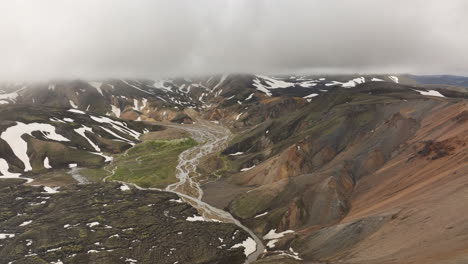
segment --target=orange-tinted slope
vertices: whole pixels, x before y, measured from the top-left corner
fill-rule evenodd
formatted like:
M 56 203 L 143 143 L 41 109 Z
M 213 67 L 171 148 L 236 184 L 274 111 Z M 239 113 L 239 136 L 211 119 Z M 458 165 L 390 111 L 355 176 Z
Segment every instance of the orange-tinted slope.
M 351 201 L 351 209 L 345 218 L 337 225 L 326 228 L 309 235 L 296 245 L 306 258 L 339 263 L 380 263 L 468 263 L 468 145 L 468 104 L 464 102 L 435 109 L 422 121 L 421 126 L 393 158 L 388 161 L 377 171 L 360 179 L 355 187 Z

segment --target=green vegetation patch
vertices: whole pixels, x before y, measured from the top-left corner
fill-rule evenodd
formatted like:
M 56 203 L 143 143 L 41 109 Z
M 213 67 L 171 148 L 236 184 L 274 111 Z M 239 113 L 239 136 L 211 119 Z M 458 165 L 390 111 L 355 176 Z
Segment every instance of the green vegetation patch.
M 157 140 L 144 142 L 135 146 L 126 153 L 115 158 L 115 160 L 107 169 L 110 171 L 114 171 L 114 175 L 109 179 L 135 183 L 142 187 L 151 187 L 162 188 L 177 181 L 175 176 L 176 172 L 176 167 L 178 163 L 178 155 L 185 150 L 195 146 L 197 142 L 191 138 L 181 138 L 183 139 L 165 140 Z

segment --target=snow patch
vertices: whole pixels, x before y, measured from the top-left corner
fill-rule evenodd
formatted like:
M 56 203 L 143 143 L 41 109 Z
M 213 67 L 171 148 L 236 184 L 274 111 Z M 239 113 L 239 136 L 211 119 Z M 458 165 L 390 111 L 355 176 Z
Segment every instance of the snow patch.
M 242 172 L 247 171 L 252 169 L 257 165 L 253 165 L 253 166 L 246 168 L 241 169 L 240 171 Z
M 69 100 L 69 102 L 70 106 L 71 106 L 76 109 L 77 108 L 79 107 L 71 100 Z
M 82 114 L 87 114 L 85 112 L 80 110 L 74 109 L 69 109 L 66 111 L 70 112 Z
M 186 220 L 187 221 L 193 222 L 198 221 L 207 221 L 201 216 L 194 215 L 191 217 L 187 217 Z
M 127 127 L 125 123 L 118 121 L 113 120 L 107 117 L 89 116 L 95 121 L 101 123 L 106 123 L 111 125 L 114 129 L 119 131 L 123 133 L 133 137 L 138 140 L 141 134 L 138 132 Z
M 36 131 L 40 131 L 46 139 L 57 141 L 71 141 L 55 132 L 55 127 L 49 124 L 33 123 L 25 124 L 17 121 L 17 124 L 13 126 L 7 128 L 0 136 L 3 140 L 7 142 L 15 155 L 22 161 L 25 167 L 24 171 L 31 171 L 32 169 L 28 154 L 27 153 L 27 142 L 21 137 L 26 134 L 32 136 L 32 132 Z
M 302 97 L 304 98 L 308 101 L 306 102 L 311 102 L 313 97 L 319 96 L 318 95 L 317 93 L 313 93 L 311 94 L 310 94 L 306 96 Z
M 100 152 L 100 149 L 98 145 L 94 143 L 91 139 L 86 136 L 85 132 L 87 131 L 91 133 L 93 133 L 92 128 L 88 127 L 83 125 L 83 126 L 77 129 L 74 129 L 75 132 L 87 140 L 92 147 L 97 151 Z
M 120 107 L 119 109 L 118 107 L 111 104 L 111 111 L 113 112 L 116 117 L 120 117 L 121 113 Z
M 294 231 L 292 230 L 288 230 L 278 233 L 276 233 L 276 229 L 272 229 L 265 235 L 263 237 L 264 240 L 268 240 L 281 238 L 286 234 L 290 233 L 294 233 Z
M 9 165 L 7 162 L 7 161 L 2 158 L 0 158 L 0 173 L 4 176 L 0 176 L 0 178 L 19 178 L 21 174 L 17 173 L 12 173 L 8 171 L 9 169 Z M 29 183 L 29 180 L 28 181 Z
M 393 82 L 398 83 L 399 83 L 399 78 L 395 76 L 388 76 Z
M 33 220 L 28 220 L 30 221 L 25 221 L 21 224 L 18 226 L 22 226 L 20 227 L 28 225 L 33 222 L 31 221 Z
M 15 234 L 0 233 L 0 239 L 12 238 L 15 237 Z
M 45 157 L 44 161 L 43 159 L 43 164 L 44 168 L 49 169 L 53 168 L 50 166 L 49 159 L 48 157 Z
M 423 91 L 417 90 L 413 89 L 422 95 L 429 96 L 441 97 L 445 98 L 446 97 L 439 92 L 435 90 L 433 90 Z
M 43 187 L 43 188 L 45 192 L 46 193 L 50 194 L 54 194 L 60 192 L 57 190 L 61 187 L 56 187 L 54 188 L 46 186 Z
M 153 93 L 151 93 L 138 87 L 135 85 L 131 84 L 128 82 L 124 80 L 121 80 L 123 83 L 138 90 L 148 94 L 153 95 Z
M 89 82 L 89 84 L 93 87 L 103 96 L 103 93 L 101 89 L 102 83 L 103 82 Z
M 241 243 L 233 245 L 230 249 L 235 248 L 244 247 L 244 254 L 246 257 L 250 255 L 255 252 L 257 248 L 257 244 L 254 239 L 253 239 L 250 237 L 249 236 L 246 240 Z
M 97 222 L 93 222 L 85 224 L 89 227 L 93 227 L 98 225 L 101 223 Z
M 254 218 L 258 218 L 264 216 L 268 214 L 268 212 L 265 212 L 261 214 L 255 216 Z
M 120 186 L 120 190 L 122 191 L 126 191 L 130 190 L 130 187 L 127 185 L 124 184 Z
M 219 87 L 223 82 L 224 84 L 224 82 L 228 76 L 228 74 L 223 74 L 219 82 L 214 86 L 212 90 L 214 90 Z

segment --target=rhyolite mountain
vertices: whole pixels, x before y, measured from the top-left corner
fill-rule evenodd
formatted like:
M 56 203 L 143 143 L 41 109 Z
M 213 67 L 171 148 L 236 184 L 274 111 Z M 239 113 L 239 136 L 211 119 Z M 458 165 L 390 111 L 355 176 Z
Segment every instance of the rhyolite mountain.
M 19 137 L 27 143 L 27 155 L 31 161 L 30 171 L 0 135 L 0 157 L 8 164 L 10 173 L 39 174 L 47 169 L 44 161 L 47 156 L 50 168 L 65 168 L 74 162 L 83 167 L 99 167 L 106 163 L 106 155 L 122 152 L 139 142 L 139 135 L 149 131 L 165 130 L 163 126 L 151 124 L 154 120 L 189 124 L 201 118 L 229 127 L 235 136 L 219 154 L 208 156 L 198 169 L 203 178 L 204 201 L 229 212 L 264 240 L 267 251 L 254 263 L 465 263 L 468 259 L 467 215 L 464 206 L 467 202 L 468 166 L 467 159 L 468 109 L 466 88 L 450 82 L 426 84 L 424 80 L 410 75 L 293 75 L 272 77 L 263 75 L 231 74 L 196 78 L 178 78 L 154 81 L 148 80 L 58 81 L 43 83 L 2 84 L 0 88 L 0 134 L 21 124 L 43 123 L 54 127 L 34 130 Z M 29 235 L 39 240 L 38 227 L 57 230 L 62 224 L 18 227 L 22 220 L 12 217 L 28 209 L 18 202 L 8 205 L 0 232 L 18 234 L 1 241 L 0 255 L 10 254 L 15 261 L 29 251 L 42 261 L 55 261 L 74 254 L 85 256 L 87 251 L 96 250 L 93 243 L 110 234 L 107 229 L 98 240 L 90 230 L 67 234 L 82 236 L 75 246 L 51 256 L 47 251 L 55 248 L 47 237 L 42 244 L 25 247 Z M 69 200 L 51 197 L 47 209 L 33 212 L 36 219 L 60 217 L 59 210 L 70 210 L 78 219 L 85 216 L 67 206 L 81 206 L 75 198 L 99 209 L 89 212 L 81 222 L 99 222 L 97 211 L 106 208 L 84 197 L 101 194 L 126 203 L 109 209 L 120 211 L 134 207 L 133 217 L 145 216 L 152 213 L 142 207 L 148 197 L 136 190 L 122 192 L 117 185 L 109 183 L 77 187 L 72 185 L 58 195 Z M 144 264 L 157 259 L 169 264 L 178 261 L 167 255 L 154 255 L 146 250 L 153 243 L 159 243 L 157 248 L 163 252 L 164 244 L 156 239 L 146 240 L 138 249 L 131 247 L 130 241 L 141 238 L 139 232 L 128 236 L 124 246 L 107 240 L 106 250 L 119 250 L 116 254 L 102 255 L 110 263 L 125 263 L 121 256 L 140 256 Z M 203 252 L 198 263 L 242 263 L 243 257 L 236 250 Z M 237 227 L 227 224 L 202 222 L 202 241 L 211 241 L 207 233 L 214 232 L 226 238 Z M 5 189 L 12 197 L 28 195 L 31 203 L 39 203 L 36 188 L 9 184 Z M 180 211 L 181 204 L 162 202 L 158 206 L 183 217 L 189 216 Z M 161 230 L 148 227 L 150 223 L 137 222 L 138 230 L 154 235 Z M 110 214 L 108 225 L 123 225 L 120 220 Z M 159 191 L 153 199 L 168 200 L 170 195 Z M 79 153 L 60 158 L 57 149 Z M 179 227 L 192 233 L 197 221 Z M 157 226 L 166 221 L 158 216 L 149 222 Z M 229 241 L 229 246 L 244 241 L 247 235 Z M 194 252 L 176 249 L 184 257 Z M 185 237 L 187 245 L 201 243 Z M 175 230 L 174 223 L 167 223 L 168 230 Z

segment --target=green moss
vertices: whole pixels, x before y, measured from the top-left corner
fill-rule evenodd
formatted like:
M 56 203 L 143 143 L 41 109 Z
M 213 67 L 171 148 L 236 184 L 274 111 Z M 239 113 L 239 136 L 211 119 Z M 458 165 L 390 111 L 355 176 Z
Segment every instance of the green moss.
M 242 219 L 245 219 L 253 217 L 259 213 L 265 211 L 269 205 L 270 202 L 275 198 L 274 194 L 269 192 L 257 191 L 252 191 L 254 192 L 247 193 L 232 202 L 229 207 L 229 211 L 233 213 L 236 216 Z
M 80 175 L 81 175 L 87 178 L 89 181 L 94 182 L 98 182 L 102 181 L 103 178 L 110 175 L 110 172 L 100 168 L 85 168 L 81 170 L 80 171 Z
M 140 186 L 145 187 L 153 187 L 162 188 L 177 181 L 175 176 L 176 172 L 176 167 L 178 163 L 178 155 L 185 150 L 196 145 L 196 141 L 190 138 L 182 138 L 184 139 L 147 141 L 140 144 L 131 149 L 124 155 L 118 156 L 108 169 L 110 171 L 114 171 L 114 175 L 109 180 L 117 180 L 135 183 Z

